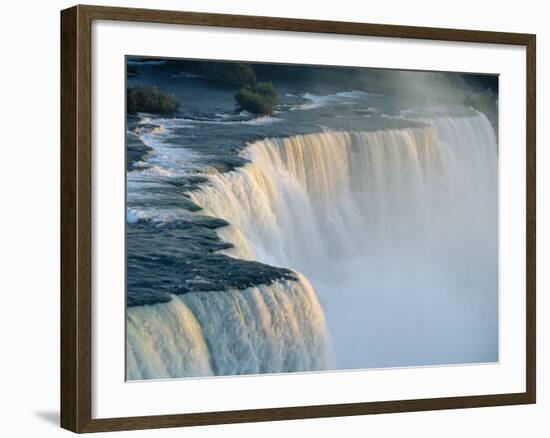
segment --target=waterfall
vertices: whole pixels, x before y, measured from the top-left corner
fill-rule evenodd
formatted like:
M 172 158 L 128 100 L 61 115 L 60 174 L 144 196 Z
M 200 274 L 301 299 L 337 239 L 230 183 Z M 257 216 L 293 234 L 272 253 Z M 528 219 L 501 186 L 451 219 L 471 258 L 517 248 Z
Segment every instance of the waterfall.
M 251 161 L 235 171 L 209 175 L 209 183 L 191 194 L 193 201 L 205 209 L 203 213 L 227 220 L 232 225 L 218 230 L 219 236 L 235 245 L 225 252 L 230 256 L 291 268 L 304 274 L 313 285 L 325 312 L 334 347 L 337 368 L 425 365 L 445 363 L 488 362 L 498 360 L 497 276 L 498 272 L 498 186 L 496 137 L 486 116 L 477 116 L 424 120 L 426 127 L 364 132 L 328 132 L 262 140 L 248 146 L 245 156 Z
M 297 274 L 297 281 L 278 281 L 268 286 L 260 285 L 243 290 L 191 293 L 172 297 L 170 302 L 129 308 L 127 315 L 127 379 L 132 380 L 201 376 L 250 374 L 324 370 L 333 366 L 329 339 L 322 310 L 310 284 L 303 276 Z

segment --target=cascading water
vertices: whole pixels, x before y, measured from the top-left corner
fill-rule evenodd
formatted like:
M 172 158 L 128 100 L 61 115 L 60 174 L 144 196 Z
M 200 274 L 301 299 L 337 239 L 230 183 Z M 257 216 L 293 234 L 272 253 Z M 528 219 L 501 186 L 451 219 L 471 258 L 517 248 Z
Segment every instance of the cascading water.
M 235 246 L 225 252 L 231 256 L 289 268 L 303 273 L 311 282 L 325 312 L 334 347 L 337 368 L 356 368 L 498 361 L 497 278 L 498 274 L 497 185 L 497 145 L 493 130 L 485 115 L 424 120 L 425 127 L 362 132 L 328 132 L 262 140 L 250 145 L 244 154 L 251 162 L 231 172 L 209 175 L 209 182 L 190 195 L 193 201 L 204 209 L 204 213 L 227 220 L 231 225 L 218 230 L 218 235 Z M 332 366 L 326 360 L 320 368 Z
M 313 290 L 306 279 L 297 273 L 297 280 L 276 282 L 268 286 L 262 285 L 241 290 L 231 290 L 220 292 L 191 293 L 172 297 L 170 302 L 129 308 L 127 318 L 127 376 L 128 380 L 197 376 L 251 374 L 280 372 L 324 370 L 333 366 L 329 339 L 322 310 Z

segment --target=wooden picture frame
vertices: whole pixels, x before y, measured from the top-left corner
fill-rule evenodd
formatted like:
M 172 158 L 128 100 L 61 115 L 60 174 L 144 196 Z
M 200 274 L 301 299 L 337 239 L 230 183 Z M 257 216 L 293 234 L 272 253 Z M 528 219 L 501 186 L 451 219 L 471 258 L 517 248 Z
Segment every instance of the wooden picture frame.
M 535 198 L 536 80 L 535 75 L 536 35 L 526 34 L 310 20 L 282 18 L 89 6 L 80 5 L 61 11 L 61 427 L 76 432 L 90 432 L 297 419 L 493 406 L 536 403 L 536 315 L 535 268 L 536 260 L 535 237 L 536 203 Z M 92 238 L 92 97 L 91 82 L 92 60 L 92 24 L 93 20 L 106 20 L 287 31 L 379 37 L 516 45 L 526 47 L 526 143 L 527 169 L 526 218 L 527 224 L 526 247 L 526 391 L 519 393 L 325 405 L 168 415 L 92 419 Z

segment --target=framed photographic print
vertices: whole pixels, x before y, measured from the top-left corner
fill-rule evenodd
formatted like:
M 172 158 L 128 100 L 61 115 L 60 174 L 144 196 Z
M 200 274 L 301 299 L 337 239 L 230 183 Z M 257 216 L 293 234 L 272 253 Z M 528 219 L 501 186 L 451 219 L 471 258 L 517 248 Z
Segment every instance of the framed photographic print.
M 526 34 L 87 6 L 76 6 L 61 12 L 61 235 L 61 425 L 75 433 L 535 403 L 535 35 Z

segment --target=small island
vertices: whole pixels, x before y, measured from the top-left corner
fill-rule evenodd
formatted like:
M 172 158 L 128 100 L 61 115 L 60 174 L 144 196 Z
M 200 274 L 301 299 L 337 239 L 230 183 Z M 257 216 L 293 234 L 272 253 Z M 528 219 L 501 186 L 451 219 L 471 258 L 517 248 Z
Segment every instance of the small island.
M 271 82 L 264 83 L 258 83 L 254 85 L 245 85 L 234 96 L 237 103 L 240 108 L 255 114 L 270 115 L 272 114 L 278 102 L 277 93 Z
M 127 91 L 127 112 L 130 113 L 144 112 L 151 113 L 171 113 L 177 110 L 181 105 L 179 100 L 171 94 L 164 92 L 155 86 L 149 87 L 139 86 L 141 87 L 129 88 Z

